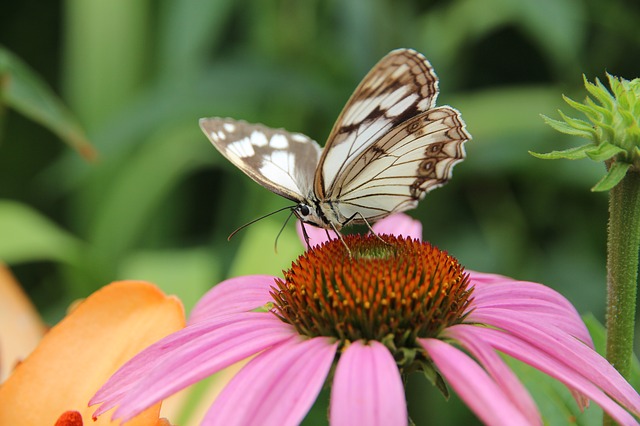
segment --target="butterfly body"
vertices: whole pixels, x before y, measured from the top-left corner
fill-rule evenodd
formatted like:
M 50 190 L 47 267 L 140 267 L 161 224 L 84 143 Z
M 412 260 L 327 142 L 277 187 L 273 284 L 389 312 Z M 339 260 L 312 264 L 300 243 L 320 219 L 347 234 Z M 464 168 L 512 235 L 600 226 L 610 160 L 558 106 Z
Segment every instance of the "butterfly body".
M 465 158 L 464 143 L 470 139 L 458 111 L 448 106 L 434 107 L 438 92 L 437 79 L 428 61 L 419 52 L 400 48 L 388 54 L 365 77 L 347 103 L 335 124 L 323 150 L 317 142 L 302 134 L 226 118 L 206 118 L 200 120 L 201 128 L 216 148 L 228 159 L 259 184 L 296 203 L 293 212 L 302 222 L 337 231 L 347 224 L 372 223 L 391 214 L 414 208 L 427 192 L 446 183 L 451 175 L 453 166 Z

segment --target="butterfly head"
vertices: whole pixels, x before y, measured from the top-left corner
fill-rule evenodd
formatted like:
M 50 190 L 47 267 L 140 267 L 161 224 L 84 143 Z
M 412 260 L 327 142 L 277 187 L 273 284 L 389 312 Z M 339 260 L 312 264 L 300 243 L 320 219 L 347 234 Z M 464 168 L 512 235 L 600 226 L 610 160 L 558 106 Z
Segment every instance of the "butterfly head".
M 297 218 L 304 223 L 310 224 L 322 228 L 329 228 L 329 222 L 320 208 L 315 207 L 310 203 L 302 201 L 292 209 Z

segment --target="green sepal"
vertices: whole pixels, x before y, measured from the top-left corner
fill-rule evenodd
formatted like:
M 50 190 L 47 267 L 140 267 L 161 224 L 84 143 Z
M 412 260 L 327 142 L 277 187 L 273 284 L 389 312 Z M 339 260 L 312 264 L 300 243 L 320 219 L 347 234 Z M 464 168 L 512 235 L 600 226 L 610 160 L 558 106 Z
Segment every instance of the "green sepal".
M 591 191 L 596 192 L 608 191 L 619 183 L 625 176 L 628 170 L 632 165 L 629 163 L 617 162 L 613 162 L 607 173 L 595 186 L 591 188 Z
M 571 118 L 559 111 L 560 114 L 565 121 L 564 122 L 550 118 L 546 116 L 542 115 L 543 120 L 552 128 L 562 133 L 588 138 L 593 138 L 595 131 L 591 125 L 582 120 Z
M 446 400 L 449 400 L 450 394 L 448 388 L 444 380 L 440 374 L 436 370 L 432 363 L 425 361 L 420 361 L 421 367 L 420 369 L 429 382 L 437 388 L 441 393 Z
M 594 149 L 595 147 L 592 143 L 578 147 L 570 148 L 565 150 L 559 151 L 554 151 L 547 153 L 538 153 L 531 151 L 528 152 L 533 156 L 542 159 L 564 159 L 575 160 L 582 159 L 587 157 L 587 152 Z
M 604 142 L 606 143 L 602 143 L 593 149 L 586 152 L 587 156 L 593 160 L 598 161 L 605 161 L 619 154 L 624 154 L 627 152 L 625 150 L 619 147 L 609 143 Z

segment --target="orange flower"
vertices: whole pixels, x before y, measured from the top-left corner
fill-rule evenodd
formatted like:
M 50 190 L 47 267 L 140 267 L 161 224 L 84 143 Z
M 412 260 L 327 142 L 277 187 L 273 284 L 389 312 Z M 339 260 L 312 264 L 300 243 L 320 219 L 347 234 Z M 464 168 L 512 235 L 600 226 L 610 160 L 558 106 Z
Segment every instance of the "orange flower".
M 99 425 L 110 424 L 109 416 L 104 416 L 94 422 L 90 417 L 94 410 L 87 407 L 88 400 L 112 374 L 126 361 L 152 343 L 184 326 L 184 310 L 179 300 L 172 296 L 166 296 L 153 284 L 137 281 L 119 281 L 106 286 L 93 294 L 81 303 L 56 326 L 51 329 L 25 361 L 18 365 L 6 382 L 0 385 L 0 424 L 41 425 L 75 425 Z M 160 404 L 156 404 L 135 418 L 128 426 L 139 425 L 158 425 L 167 423 L 159 419 Z

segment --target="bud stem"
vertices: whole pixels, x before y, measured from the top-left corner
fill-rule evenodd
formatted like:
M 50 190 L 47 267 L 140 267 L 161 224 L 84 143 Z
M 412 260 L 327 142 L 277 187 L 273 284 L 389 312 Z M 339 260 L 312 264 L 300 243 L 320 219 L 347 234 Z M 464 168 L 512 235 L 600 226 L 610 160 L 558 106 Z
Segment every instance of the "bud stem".
M 625 378 L 629 379 L 630 373 L 630 363 L 633 349 L 635 312 L 638 272 L 638 256 L 640 248 L 640 174 L 636 172 L 629 172 L 619 183 L 610 190 L 609 207 L 609 227 L 607 247 L 608 254 L 607 263 L 607 285 L 608 289 L 607 314 L 607 337 L 606 356 L 611 363 Z M 606 418 L 604 424 L 609 425 L 616 424 L 610 418 Z

